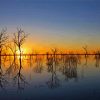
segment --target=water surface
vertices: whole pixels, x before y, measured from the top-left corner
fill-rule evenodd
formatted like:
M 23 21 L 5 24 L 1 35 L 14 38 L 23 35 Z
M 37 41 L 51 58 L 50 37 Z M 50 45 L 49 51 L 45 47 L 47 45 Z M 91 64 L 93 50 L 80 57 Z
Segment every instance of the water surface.
M 0 71 L 0 100 L 34 100 L 32 99 L 39 100 L 65 100 L 73 100 L 77 99 L 82 100 L 100 100 L 100 68 L 99 64 L 100 60 L 100 56 L 98 55 L 88 55 L 90 56 L 84 55 L 37 55 L 33 56 L 22 56 L 21 61 L 20 63 L 19 57 L 14 58 L 9 56 L 3 56 L 2 59 Z

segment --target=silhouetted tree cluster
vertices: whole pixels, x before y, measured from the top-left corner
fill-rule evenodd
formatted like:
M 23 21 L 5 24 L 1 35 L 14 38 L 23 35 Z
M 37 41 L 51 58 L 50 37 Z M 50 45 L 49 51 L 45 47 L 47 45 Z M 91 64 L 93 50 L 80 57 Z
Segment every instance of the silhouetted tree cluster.
M 6 45 L 6 43 L 8 39 L 7 32 L 6 34 L 6 29 L 2 29 L 2 31 L 0 33 L 0 73 L 2 73 L 2 57 L 1 59 L 3 49 Z
M 95 66 L 98 67 L 99 67 L 100 63 L 100 51 L 96 51 L 95 54 L 95 61 L 96 59 Z
M 21 56 L 22 52 L 22 46 L 24 42 L 28 35 L 29 34 L 27 34 L 20 28 L 21 29 L 17 29 L 17 32 L 13 34 L 13 41 L 11 42 L 8 41 L 9 38 L 7 33 L 7 29 L 5 28 L 6 29 L 2 29 L 2 31 L 0 33 L 0 87 L 4 88 L 3 87 L 3 84 L 7 83 L 6 78 L 5 80 L 5 75 L 7 74 L 9 75 L 13 73 L 14 73 L 14 80 L 17 81 L 18 87 L 20 89 L 22 89 L 22 85 L 21 87 L 22 83 L 23 83 L 24 86 L 26 82 L 25 81 L 24 77 L 21 72 L 22 68 Z M 5 52 L 4 54 L 4 48 L 8 49 L 6 50 L 10 49 L 10 50 L 13 54 L 14 59 L 13 63 L 11 63 L 9 67 L 7 69 L 5 73 L 3 73 L 2 64 L 2 58 L 6 59 L 7 58 L 3 58 L 7 56 Z M 20 56 L 19 57 L 19 64 L 18 64 L 15 62 L 16 58 L 16 56 Z M 21 53 L 18 55 L 16 54 L 16 51 L 18 51 Z

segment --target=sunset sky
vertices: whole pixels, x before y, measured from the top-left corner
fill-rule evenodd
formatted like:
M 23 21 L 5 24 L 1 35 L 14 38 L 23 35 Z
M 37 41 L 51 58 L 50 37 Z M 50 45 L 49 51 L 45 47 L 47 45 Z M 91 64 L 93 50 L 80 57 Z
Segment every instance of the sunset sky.
M 35 50 L 46 50 L 51 48 L 70 49 L 76 50 L 78 49 L 82 49 L 82 46 L 87 45 L 89 46 L 87 47 L 94 50 L 95 48 L 99 49 L 100 47 L 100 1 L 98 0 L 0 0 L 0 30 L 6 26 L 9 34 L 16 32 L 16 28 L 19 27 L 21 27 L 26 33 L 30 33 L 30 35 L 27 40 L 25 44 L 26 49 L 31 48 Z

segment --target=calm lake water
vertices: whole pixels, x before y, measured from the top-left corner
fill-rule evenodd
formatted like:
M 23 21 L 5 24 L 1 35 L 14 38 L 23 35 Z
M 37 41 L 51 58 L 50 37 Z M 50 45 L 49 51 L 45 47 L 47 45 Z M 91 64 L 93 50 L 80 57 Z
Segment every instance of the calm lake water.
M 9 56 L 2 56 L 1 66 L 0 71 L 0 100 L 48 100 L 100 100 L 100 68 L 99 64 L 100 60 L 100 56 L 98 55 L 91 55 L 87 56 L 83 55 L 38 55 L 34 56 L 22 56 L 21 61 L 20 63 L 19 57 L 14 58 Z

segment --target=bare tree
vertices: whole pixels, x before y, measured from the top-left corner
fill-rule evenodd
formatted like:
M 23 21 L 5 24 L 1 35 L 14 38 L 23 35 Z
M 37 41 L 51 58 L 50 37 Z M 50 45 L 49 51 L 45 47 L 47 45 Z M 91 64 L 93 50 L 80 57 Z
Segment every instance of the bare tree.
M 88 54 L 87 46 L 86 44 L 83 48 L 85 51 L 85 59 L 86 61 L 84 65 L 87 66 Z
M 4 77 L 2 69 L 2 56 L 1 58 L 2 54 L 3 48 L 6 44 L 8 37 L 6 31 L 8 29 L 4 28 L 6 29 L 2 29 L 2 31 L 0 33 L 0 87 L 3 88 L 4 88 L 4 84 L 7 83 L 6 79 Z
M 86 44 L 83 48 L 85 51 L 85 55 L 89 54 L 88 53 L 87 49 L 87 45 Z
M 21 50 L 22 46 L 25 41 L 28 35 L 28 34 L 25 34 L 25 32 L 21 28 L 20 29 L 17 29 L 17 33 L 15 33 L 13 34 L 14 36 L 13 36 L 13 42 L 14 42 L 15 50 L 14 51 L 12 50 L 13 54 L 16 54 L 16 51 L 17 49 L 16 48 L 18 48 L 18 50 L 19 50 L 20 54 L 19 54 L 20 58 L 19 58 L 19 68 L 18 68 L 18 71 L 17 74 L 15 75 L 14 79 L 16 81 L 17 80 L 18 82 L 17 82 L 18 83 L 18 89 L 24 89 L 24 87 L 21 87 L 21 85 L 23 83 L 24 86 L 26 82 L 25 82 L 24 76 L 21 74 L 21 70 L 22 70 L 22 62 L 21 62 L 22 50 Z M 12 49 L 12 48 L 11 49 Z
M 23 44 L 24 43 L 26 38 L 27 38 L 28 34 L 25 34 L 23 30 L 21 29 L 17 29 L 17 33 L 14 33 L 13 41 L 15 45 L 18 49 L 20 53 L 20 57 L 19 59 L 20 63 L 19 67 L 18 72 L 14 79 L 18 79 L 18 84 L 20 84 L 19 81 L 23 81 L 25 84 L 23 76 L 21 74 L 22 65 L 21 62 L 22 64 L 21 59 L 22 54 L 21 53 L 22 53 L 21 49 Z
M 17 47 L 20 53 L 20 60 L 21 58 L 21 53 L 22 53 L 21 49 L 24 42 L 28 35 L 29 34 L 25 34 L 25 32 L 20 28 L 21 29 L 17 29 L 17 33 L 14 33 L 13 43 L 14 41 L 14 43 Z
M 58 49 L 54 48 L 51 49 L 52 52 L 54 61 L 55 61 L 57 57 Z
M 8 29 L 4 28 L 6 29 L 2 29 L 2 31 L 0 33 L 0 72 L 2 70 L 1 67 L 1 59 L 3 47 L 6 45 L 8 38 L 6 31 Z

